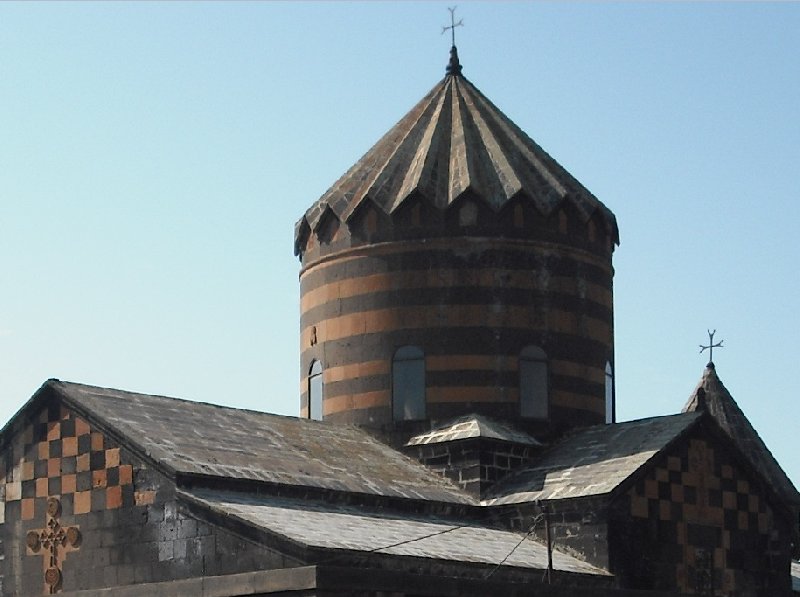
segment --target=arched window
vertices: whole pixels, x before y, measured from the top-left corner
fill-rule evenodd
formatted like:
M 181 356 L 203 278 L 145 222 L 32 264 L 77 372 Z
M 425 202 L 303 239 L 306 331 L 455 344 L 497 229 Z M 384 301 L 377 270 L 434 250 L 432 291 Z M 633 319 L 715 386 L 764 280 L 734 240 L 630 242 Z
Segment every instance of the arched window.
M 416 346 L 402 346 L 395 353 L 392 365 L 392 394 L 393 416 L 395 421 L 417 420 L 424 419 L 426 415 L 425 392 L 425 363 L 423 350 Z
M 544 419 L 548 418 L 548 385 L 547 358 L 545 352 L 537 346 L 527 346 L 521 351 L 519 361 L 520 387 L 520 411 L 522 416 L 531 418 Z
M 323 384 L 322 371 L 323 373 L 322 363 L 318 360 L 314 360 L 310 366 L 308 378 L 308 418 L 315 420 L 323 420 Z
M 611 363 L 607 361 L 605 369 L 605 401 L 606 423 L 610 424 L 614 422 L 614 388 L 613 371 Z

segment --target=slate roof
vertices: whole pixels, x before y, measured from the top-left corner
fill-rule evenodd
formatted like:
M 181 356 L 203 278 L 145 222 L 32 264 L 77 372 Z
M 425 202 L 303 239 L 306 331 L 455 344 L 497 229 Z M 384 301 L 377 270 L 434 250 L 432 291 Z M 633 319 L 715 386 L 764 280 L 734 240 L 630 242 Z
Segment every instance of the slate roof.
M 722 429 L 729 435 L 752 464 L 769 482 L 773 489 L 782 500 L 800 508 L 800 495 L 790 480 L 731 395 L 720 380 L 713 363 L 709 363 L 700 382 L 683 409 L 684 412 L 695 412 L 706 409 Z M 704 392 L 702 399 L 698 397 L 698 391 L 701 387 Z
M 499 422 L 477 414 L 471 414 L 456 418 L 443 424 L 428 432 L 411 437 L 405 446 L 411 446 L 440 443 L 450 441 L 473 438 L 483 438 L 494 439 L 531 446 L 541 446 L 542 444 L 530 435 Z
M 347 492 L 452 503 L 474 503 L 474 499 L 447 480 L 357 428 L 157 396 L 51 380 L 33 397 L 53 390 L 69 405 L 118 435 L 126 442 L 153 460 L 168 473 L 181 473 L 327 489 Z
M 256 496 L 209 490 L 192 490 L 181 495 L 223 515 L 281 536 L 300 545 L 331 550 L 343 550 L 486 564 L 500 564 L 507 555 L 504 565 L 526 568 L 547 569 L 547 547 L 530 538 L 523 540 L 523 534 L 478 525 L 473 522 L 456 521 L 428 516 L 423 517 L 385 512 L 371 512 L 359 507 L 264 496 Z M 554 570 L 604 576 L 607 572 L 566 554 L 553 552 Z
M 296 225 L 295 252 L 299 253 L 302 232 L 306 225 L 314 231 L 328 209 L 341 221 L 347 221 L 365 201 L 371 201 L 389 215 L 396 211 L 411 195 L 418 194 L 440 209 L 447 208 L 469 190 L 498 212 L 510 199 L 520 196 L 531 202 L 546 216 L 558 209 L 563 201 L 570 201 L 586 221 L 597 212 L 603 218 L 614 241 L 618 243 L 618 230 L 615 217 L 600 201 L 505 115 L 469 81 L 461 75 L 459 69 L 454 69 L 393 127 L 310 208 Z
M 491 488 L 482 503 L 486 505 L 498 505 L 543 500 L 551 500 L 608 494 L 687 430 L 701 417 L 702 413 L 686 413 L 676 415 L 656 417 L 609 425 L 599 425 L 579 431 L 555 445 L 542 455 L 535 464 L 515 471 Z

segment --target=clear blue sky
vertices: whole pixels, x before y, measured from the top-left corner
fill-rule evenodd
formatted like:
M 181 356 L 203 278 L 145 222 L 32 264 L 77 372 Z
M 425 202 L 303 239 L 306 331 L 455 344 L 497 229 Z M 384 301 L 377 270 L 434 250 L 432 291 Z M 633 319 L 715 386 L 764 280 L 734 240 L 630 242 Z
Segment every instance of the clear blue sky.
M 307 207 L 443 76 L 450 42 L 439 30 L 449 18 L 445 3 L 3 3 L 0 9 L 0 422 L 5 422 L 48 377 L 290 414 L 298 413 L 298 262 L 292 253 L 293 225 Z M 615 255 L 616 348 L 618 412 L 620 420 L 678 412 L 700 378 L 707 358 L 697 353 L 711 327 L 726 346 L 715 355 L 719 375 L 795 482 L 800 485 L 797 386 L 800 190 L 800 3 L 474 3 L 462 3 L 457 41 L 465 75 L 617 214 L 622 242 Z

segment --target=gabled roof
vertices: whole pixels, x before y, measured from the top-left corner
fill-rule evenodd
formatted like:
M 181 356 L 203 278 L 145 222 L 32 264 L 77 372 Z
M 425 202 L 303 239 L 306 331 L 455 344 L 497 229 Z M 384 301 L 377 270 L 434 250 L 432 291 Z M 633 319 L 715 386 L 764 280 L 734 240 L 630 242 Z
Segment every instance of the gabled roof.
M 153 461 L 157 467 L 168 474 L 194 475 L 304 487 L 390 497 L 463 504 L 474 503 L 474 499 L 443 478 L 377 440 L 358 428 L 170 398 L 52 380 L 48 380 L 22 410 L 36 409 L 38 403 L 54 396 L 139 454 Z M 4 437 L 15 423 L 13 419 L 2 432 Z
M 405 446 L 411 446 L 440 443 L 450 441 L 473 438 L 482 438 L 493 439 L 531 446 L 542 446 L 540 442 L 531 436 L 505 424 L 477 414 L 470 414 L 448 421 L 428 432 L 411 437 Z
M 359 206 L 370 201 L 388 214 L 394 213 L 411 195 L 419 195 L 440 209 L 446 209 L 467 191 L 480 198 L 494 210 L 499 211 L 513 198 L 522 197 L 534 204 L 543 215 L 548 216 L 565 201 L 570 201 L 586 222 L 595 212 L 601 215 L 613 240 L 618 243 L 618 230 L 614 215 L 588 190 L 504 114 L 470 82 L 460 74 L 460 64 L 458 69 L 448 69 L 448 75 L 396 124 L 310 208 L 296 225 L 296 253 L 300 236 L 305 227 L 315 230 L 328 209 L 345 223 Z
M 498 505 L 524 502 L 594 496 L 608 494 L 684 433 L 700 419 L 702 413 L 687 413 L 675 415 L 656 417 L 608 425 L 600 425 L 584 429 L 556 444 L 532 465 L 511 473 L 491 488 L 483 501 L 484 505 Z
M 765 478 L 779 497 L 787 503 L 796 507 L 800 506 L 800 495 L 788 477 L 719 378 L 713 363 L 709 363 L 700 382 L 683 409 L 684 412 L 695 412 L 705 410 L 715 419 L 717 423 L 733 440 L 739 449 L 751 463 Z M 703 392 L 698 394 L 699 389 Z
M 472 522 L 386 511 L 370 511 L 361 507 L 283 498 L 265 495 L 245 495 L 227 492 L 197 489 L 179 494 L 204 506 L 215 513 L 261 529 L 302 546 L 325 549 L 484 564 L 501 564 L 522 568 L 547 569 L 547 546 L 519 533 L 491 528 Z M 607 576 L 608 573 L 569 555 L 553 551 L 553 562 L 555 571 Z

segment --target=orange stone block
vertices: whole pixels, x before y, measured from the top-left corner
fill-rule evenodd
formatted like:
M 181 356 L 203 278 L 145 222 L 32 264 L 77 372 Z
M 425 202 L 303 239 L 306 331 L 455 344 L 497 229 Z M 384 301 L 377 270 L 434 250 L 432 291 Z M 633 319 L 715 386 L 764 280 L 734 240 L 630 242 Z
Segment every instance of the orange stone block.
M 648 500 L 645 498 L 637 496 L 631 496 L 631 512 L 632 516 L 642 518 L 648 518 Z
M 70 437 L 62 439 L 62 456 L 65 457 L 77 456 L 78 450 L 78 444 L 77 437 Z
M 35 505 L 34 498 L 24 498 L 21 502 L 21 516 L 22 520 L 32 520 L 35 516 Z
M 61 473 L 61 458 L 50 458 L 47 462 L 47 472 L 48 478 L 58 477 Z
M 155 497 L 155 491 L 146 491 L 142 492 L 134 492 L 134 501 L 135 505 L 139 506 L 144 505 L 150 505 L 154 503 Z
M 48 479 L 46 478 L 40 478 L 36 479 L 35 486 L 35 493 L 36 497 L 47 497 L 49 492 Z
M 92 482 L 93 488 L 105 488 L 107 485 L 107 477 L 106 470 L 104 469 L 102 470 L 97 470 L 92 472 Z
M 38 459 L 43 460 L 49 458 L 49 442 L 43 441 L 38 443 Z
M 6 483 L 5 488 L 6 491 L 5 496 L 5 502 L 14 501 L 21 499 L 21 481 L 16 482 L 12 482 Z
M 75 432 L 76 436 L 86 435 L 90 433 L 90 428 L 87 422 L 80 418 L 76 416 L 75 423 Z
M 123 465 L 119 467 L 119 485 L 127 485 L 132 484 L 132 479 L 133 471 L 131 465 Z
M 47 428 L 47 440 L 50 441 L 60 439 L 61 432 L 60 431 L 60 422 L 49 422 Z
M 67 474 L 62 476 L 61 481 L 61 491 L 62 495 L 67 494 L 75 493 L 76 489 L 76 474 Z
M 21 480 L 25 481 L 26 480 L 32 480 L 34 477 L 34 462 L 23 462 L 21 466 Z
M 738 514 L 738 529 L 744 531 L 749 530 L 749 517 L 747 512 L 740 511 Z
M 119 466 L 120 462 L 120 448 L 113 448 L 105 451 L 105 464 L 106 468 L 109 468 Z
M 85 472 L 90 470 L 90 457 L 89 453 L 85 453 L 78 456 L 76 460 L 76 472 Z
M 91 451 L 102 451 L 104 448 L 104 439 L 102 434 L 98 432 L 92 432 L 91 435 Z
M 82 514 L 90 512 L 91 508 L 91 491 L 83 491 L 81 492 L 76 492 L 74 495 L 74 512 L 77 516 L 77 514 Z
M 722 497 L 723 508 L 731 510 L 737 509 L 737 502 L 736 493 L 727 491 L 724 491 Z
M 106 509 L 116 509 L 122 507 L 122 486 L 114 486 L 106 489 Z

